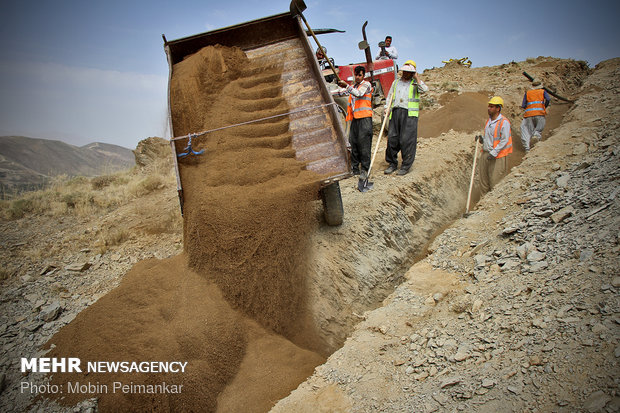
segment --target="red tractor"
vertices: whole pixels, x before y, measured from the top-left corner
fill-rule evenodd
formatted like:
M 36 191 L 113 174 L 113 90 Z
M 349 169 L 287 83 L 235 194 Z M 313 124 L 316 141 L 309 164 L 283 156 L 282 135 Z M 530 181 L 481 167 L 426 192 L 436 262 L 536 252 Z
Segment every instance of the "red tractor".
M 359 49 L 365 51 L 366 62 L 338 66 L 336 70 L 340 79 L 352 84 L 354 81 L 354 70 L 356 66 L 362 66 L 366 69 L 365 79 L 371 82 L 373 86 L 373 107 L 379 106 L 382 99 L 386 98 L 390 88 L 393 82 L 396 78 L 397 68 L 395 61 L 391 59 L 375 60 L 373 62 L 368 42 L 366 37 L 365 28 L 368 23 L 366 20 L 362 28 L 362 32 L 364 40 L 358 44 Z M 335 101 L 342 109 L 341 113 L 346 114 L 348 101 L 346 97 L 341 97 L 336 94 L 338 87 L 335 82 L 335 78 L 332 71 L 326 64 L 322 66 L 324 77 L 333 96 Z M 317 58 L 322 55 L 317 49 Z M 370 70 L 371 66 L 373 70 Z

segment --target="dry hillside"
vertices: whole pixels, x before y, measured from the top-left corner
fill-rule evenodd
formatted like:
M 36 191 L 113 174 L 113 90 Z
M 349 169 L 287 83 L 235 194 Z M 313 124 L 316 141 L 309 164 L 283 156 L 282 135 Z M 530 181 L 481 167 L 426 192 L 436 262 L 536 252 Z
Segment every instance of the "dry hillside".
M 427 70 L 421 75 L 431 89 L 421 119 L 418 153 L 411 173 L 403 177 L 385 176 L 380 171 L 387 165 L 379 160 L 368 194 L 356 191 L 357 179 L 341 180 L 346 222 L 338 228 L 322 224 L 320 201 L 311 201 L 301 301 L 294 301 L 305 309 L 297 325 L 251 316 L 262 308 L 256 301 L 246 306 L 238 299 L 248 293 L 242 285 L 224 285 L 190 260 L 188 245 L 205 245 L 199 257 L 226 257 L 226 284 L 233 276 L 249 282 L 257 275 L 243 272 L 257 263 L 270 269 L 264 254 L 284 242 L 261 226 L 259 244 L 248 244 L 232 224 L 222 237 L 223 252 L 206 247 L 210 239 L 195 244 L 200 231 L 209 231 L 209 221 L 204 225 L 185 221 L 185 228 L 194 228 L 197 235 L 182 231 L 175 182 L 164 142 L 145 141 L 137 149 L 140 167 L 130 173 L 76 180 L 2 204 L 2 290 L 0 295 L 0 410 L 23 411 L 30 407 L 47 411 L 122 411 L 156 406 L 165 411 L 195 410 L 197 405 L 212 411 L 274 412 L 619 411 L 619 58 L 601 63 L 593 71 L 580 62 L 543 57 L 506 65 L 468 69 L 459 66 Z M 200 366 L 184 377 L 188 392 L 159 398 L 104 397 L 101 393 L 51 400 L 20 392 L 20 382 L 44 383 L 50 377 L 19 372 L 19 358 L 43 354 L 42 345 L 53 344 L 52 354 L 119 360 L 120 355 L 189 360 L 191 366 Z M 486 194 L 469 217 L 463 219 L 474 146 L 473 136 L 482 128 L 490 95 L 502 95 L 507 104 L 504 112 L 512 122 L 515 145 L 518 142 L 519 108 L 527 84 L 523 69 L 562 95 L 576 100 L 572 105 L 553 100 L 544 139 L 525 156 L 516 148 L 512 171 L 492 193 Z M 214 216 L 227 221 L 240 211 Z M 144 380 L 144 376 L 119 377 L 120 380 Z M 209 209 L 193 218 L 211 217 Z M 286 289 L 260 293 L 286 294 Z M 253 191 L 251 207 L 259 198 Z

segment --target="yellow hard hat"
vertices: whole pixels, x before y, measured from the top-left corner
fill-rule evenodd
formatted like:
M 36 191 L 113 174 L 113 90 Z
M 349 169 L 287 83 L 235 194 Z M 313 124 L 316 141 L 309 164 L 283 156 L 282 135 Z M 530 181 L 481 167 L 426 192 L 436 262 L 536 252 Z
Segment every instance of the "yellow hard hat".
M 489 104 L 495 105 L 499 105 L 503 107 L 504 103 L 503 99 L 502 98 L 498 96 L 493 96 L 488 103 Z
M 416 62 L 412 60 L 408 60 L 403 64 L 407 65 L 411 65 L 416 68 L 417 68 Z

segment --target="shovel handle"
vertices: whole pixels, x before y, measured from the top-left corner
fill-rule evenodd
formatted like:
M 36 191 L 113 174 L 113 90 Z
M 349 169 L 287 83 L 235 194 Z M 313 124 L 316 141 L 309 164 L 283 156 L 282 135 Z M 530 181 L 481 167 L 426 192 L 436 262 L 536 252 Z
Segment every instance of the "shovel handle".
M 391 109 L 391 105 L 393 97 L 393 94 L 391 94 L 386 106 L 388 108 L 382 123 L 380 133 L 376 143 L 375 147 L 369 168 L 367 176 L 370 177 L 371 172 L 378 149 L 380 141 L 382 137 L 385 127 L 387 120 L 389 117 L 389 113 Z
M 319 49 L 323 50 L 323 48 L 317 38 L 314 32 L 310 26 L 309 25 L 304 16 L 301 12 L 299 12 L 299 16 L 301 17 L 307 28 L 317 45 L 318 45 Z M 332 63 L 330 59 L 325 54 L 325 57 L 336 78 L 339 83 L 341 80 L 338 75 L 335 68 Z
M 479 141 L 477 137 L 476 139 L 476 143 L 474 153 L 474 157 L 473 161 L 471 177 L 470 182 L 467 200 L 466 211 L 466 213 L 469 213 L 470 203 L 473 186 L 475 171 L 476 163 L 478 152 L 478 147 Z

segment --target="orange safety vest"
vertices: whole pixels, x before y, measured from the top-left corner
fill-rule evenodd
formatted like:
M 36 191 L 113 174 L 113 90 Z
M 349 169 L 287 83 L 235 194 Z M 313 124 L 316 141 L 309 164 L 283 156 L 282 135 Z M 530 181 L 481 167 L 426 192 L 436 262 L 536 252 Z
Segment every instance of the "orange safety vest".
M 526 92 L 526 105 L 524 117 L 541 116 L 545 116 L 546 112 L 544 104 L 544 89 L 536 89 L 534 90 L 530 90 Z
M 372 87 L 368 88 L 368 92 L 361 97 L 356 97 L 354 107 L 352 103 L 353 99 L 353 95 L 349 94 L 347 114 L 346 121 L 351 121 L 353 118 L 358 119 L 363 118 L 372 117 L 373 114 L 372 109 Z M 358 87 L 362 84 L 360 83 Z
M 512 153 L 512 139 L 511 134 L 510 123 L 504 116 L 500 115 L 502 119 L 496 123 L 494 130 L 493 137 L 493 147 L 495 148 L 499 144 L 501 136 L 501 132 L 502 126 L 504 122 L 508 122 L 509 127 L 508 140 L 506 147 L 501 150 L 495 158 L 498 159 L 504 157 L 510 153 Z M 485 126 L 485 130 L 489 123 L 491 119 L 488 119 Z

